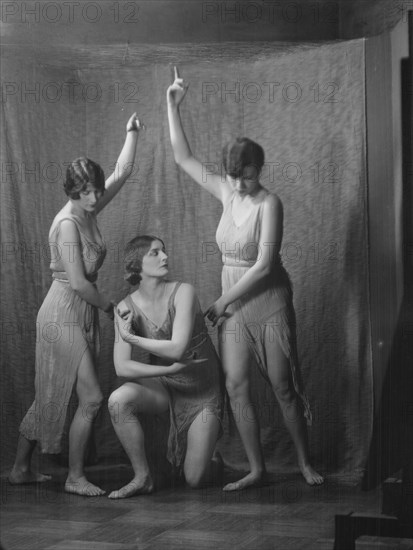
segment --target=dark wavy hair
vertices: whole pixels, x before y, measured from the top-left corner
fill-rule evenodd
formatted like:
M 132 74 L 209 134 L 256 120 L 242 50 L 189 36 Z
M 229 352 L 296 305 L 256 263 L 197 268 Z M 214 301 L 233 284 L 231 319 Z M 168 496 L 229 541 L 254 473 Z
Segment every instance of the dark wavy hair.
M 153 241 L 157 240 L 161 242 L 164 247 L 165 245 L 162 239 L 153 235 L 142 235 L 136 237 L 127 243 L 125 248 L 124 265 L 124 279 L 133 286 L 138 285 L 141 280 L 142 262 L 143 258 L 149 250 Z
M 105 190 L 105 180 L 104 173 L 99 164 L 85 157 L 79 157 L 71 162 L 67 168 L 66 173 L 66 179 L 64 183 L 64 187 L 65 193 L 72 199 L 77 201 L 80 197 L 80 192 L 84 191 L 89 183 L 97 190 L 103 194 Z
M 245 168 L 252 166 L 256 169 L 258 177 L 264 164 L 265 158 L 264 150 L 259 144 L 248 138 L 244 137 L 239 137 L 223 146 L 222 155 L 223 165 L 226 173 L 230 176 L 234 178 L 242 177 Z

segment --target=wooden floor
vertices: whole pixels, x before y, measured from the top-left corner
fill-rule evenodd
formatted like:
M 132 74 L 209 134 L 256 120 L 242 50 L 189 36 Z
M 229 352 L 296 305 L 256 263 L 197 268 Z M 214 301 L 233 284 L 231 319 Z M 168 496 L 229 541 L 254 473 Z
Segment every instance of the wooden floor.
M 309 550 L 334 550 L 334 516 L 338 513 L 357 512 L 380 513 L 380 491 L 362 492 L 359 488 L 340 485 L 336 479 L 328 478 L 323 486 L 315 488 L 307 486 L 298 474 L 274 475 L 267 486 L 250 489 L 240 493 L 224 493 L 219 486 L 201 490 L 193 490 L 179 484 L 174 488 L 161 486 L 153 495 L 136 497 L 120 501 L 111 501 L 105 497 L 87 498 L 64 493 L 62 487 L 65 477 L 65 468 L 55 467 L 53 480 L 38 486 L 10 486 L 3 475 L 1 479 L 1 542 L 3 550 L 164 550 L 168 549 L 191 550 L 213 549 L 272 550 L 302 549 Z M 90 469 L 89 477 L 108 491 L 116 488 L 130 479 L 131 470 L 128 466 L 100 465 Z

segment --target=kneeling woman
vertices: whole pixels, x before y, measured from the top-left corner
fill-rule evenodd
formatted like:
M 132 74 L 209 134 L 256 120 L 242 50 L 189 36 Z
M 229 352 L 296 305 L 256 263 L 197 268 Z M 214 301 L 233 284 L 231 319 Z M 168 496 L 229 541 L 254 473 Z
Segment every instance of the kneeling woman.
M 137 413 L 158 414 L 170 410 L 170 427 L 167 458 L 176 468 L 182 468 L 187 483 L 195 488 L 212 479 L 217 463 L 211 460 L 219 433 L 222 405 L 219 360 L 207 332 L 199 302 L 191 285 L 165 280 L 168 273 L 168 259 L 163 241 L 155 236 L 138 236 L 129 243 L 126 248 L 125 278 L 133 286 L 138 285 L 137 289 L 119 304 L 115 316 L 116 334 L 114 352 L 114 361 L 117 374 L 130 380 L 112 393 L 109 400 L 109 408 L 114 428 L 131 461 L 135 475 L 132 481 L 120 489 L 111 493 L 108 498 L 123 498 L 138 494 L 150 493 L 154 488 L 144 449 L 144 435 Z M 136 346 L 151 354 L 151 365 L 132 360 L 132 346 Z

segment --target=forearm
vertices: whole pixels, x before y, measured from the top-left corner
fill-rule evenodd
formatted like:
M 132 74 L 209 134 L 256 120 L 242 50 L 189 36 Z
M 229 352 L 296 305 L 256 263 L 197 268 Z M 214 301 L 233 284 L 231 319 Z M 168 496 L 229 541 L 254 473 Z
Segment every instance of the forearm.
M 170 135 L 171 143 L 174 154 L 175 161 L 180 164 L 192 156 L 192 153 L 183 129 L 179 109 L 180 108 L 168 105 L 168 115 Z
M 121 178 L 126 179 L 132 172 L 136 154 L 136 148 L 138 140 L 139 130 L 131 130 L 126 132 L 126 137 L 125 142 L 116 164 L 116 168 L 118 177 Z
M 106 297 L 100 293 L 98 291 L 94 285 L 85 279 L 85 280 L 76 284 L 72 286 L 73 289 L 83 300 L 92 305 L 106 311 L 111 305 L 110 301 L 106 299 Z
M 127 342 L 142 349 L 147 352 L 167 360 L 176 361 L 180 361 L 182 358 L 188 346 L 187 343 L 181 342 L 175 342 L 172 340 L 159 340 L 147 338 L 130 334 L 127 337 Z
M 255 264 L 243 275 L 241 279 L 226 292 L 222 296 L 221 298 L 226 307 L 246 294 L 254 290 L 260 282 L 268 276 L 270 272 L 270 268 L 265 266 L 260 266 Z
M 151 365 L 129 359 L 117 362 L 115 362 L 115 368 L 117 375 L 121 377 L 134 379 L 139 378 L 148 378 L 164 376 L 173 374 L 172 369 L 172 365 L 168 366 Z

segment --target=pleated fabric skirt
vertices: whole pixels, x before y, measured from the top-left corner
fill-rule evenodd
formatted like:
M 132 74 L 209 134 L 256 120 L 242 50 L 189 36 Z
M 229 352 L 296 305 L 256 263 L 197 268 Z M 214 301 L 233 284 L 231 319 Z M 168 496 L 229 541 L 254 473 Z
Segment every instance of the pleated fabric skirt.
M 294 387 L 297 394 L 301 400 L 303 413 L 309 425 L 313 421 L 308 399 L 305 393 L 302 382 L 298 359 L 296 336 L 296 323 L 292 287 L 288 274 L 281 264 L 276 270 L 263 280 L 258 287 L 230 305 L 227 311 L 231 316 L 229 322 L 222 325 L 221 330 L 229 330 L 233 332 L 232 336 L 244 339 L 248 344 L 249 349 L 254 357 L 263 376 L 267 383 L 271 384 L 268 374 L 268 364 L 266 342 L 276 338 L 284 354 L 288 358 Z M 250 267 L 240 266 L 224 265 L 222 272 L 222 288 L 224 293 L 237 283 Z
M 97 308 L 89 304 L 78 296 L 66 281 L 54 280 L 38 313 L 37 320 L 37 327 L 35 373 L 35 399 L 20 425 L 20 433 L 28 439 L 37 441 L 42 453 L 58 454 L 61 450 L 61 441 L 70 400 L 77 376 L 79 366 L 85 353 L 90 352 L 92 360 L 96 359 L 99 347 L 99 325 Z

